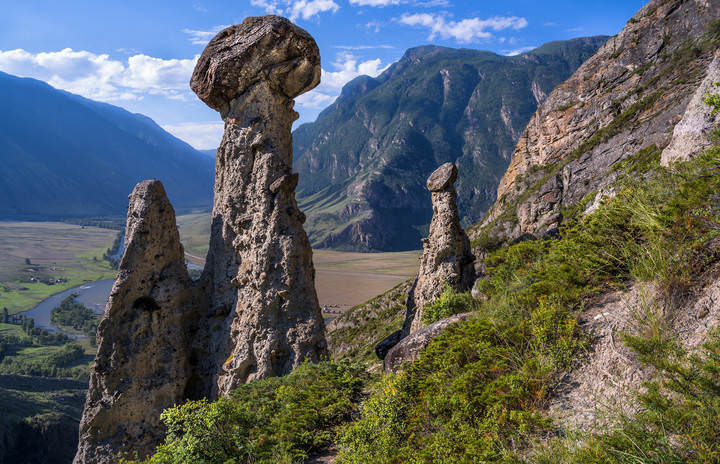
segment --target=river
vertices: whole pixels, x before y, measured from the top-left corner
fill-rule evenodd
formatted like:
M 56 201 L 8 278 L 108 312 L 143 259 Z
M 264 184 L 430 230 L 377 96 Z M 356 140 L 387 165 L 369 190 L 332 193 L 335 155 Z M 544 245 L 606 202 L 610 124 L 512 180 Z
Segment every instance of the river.
M 35 326 L 51 332 L 63 332 L 56 326 L 50 322 L 50 314 L 53 308 L 57 307 L 66 298 L 74 293 L 78 293 L 76 301 L 80 302 L 100 315 L 104 310 L 106 301 L 111 291 L 114 279 L 99 280 L 101 281 L 89 282 L 81 285 L 55 294 L 49 297 L 30 310 L 20 313 L 26 316 L 34 319 Z

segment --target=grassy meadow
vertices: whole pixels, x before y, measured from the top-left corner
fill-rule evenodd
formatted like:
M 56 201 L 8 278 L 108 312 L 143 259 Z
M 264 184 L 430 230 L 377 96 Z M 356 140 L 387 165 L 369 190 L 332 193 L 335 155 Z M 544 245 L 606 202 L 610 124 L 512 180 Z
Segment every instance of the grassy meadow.
M 113 243 L 118 231 L 92 227 L 50 222 L 0 222 L 0 308 L 6 307 L 11 314 L 29 309 L 44 299 L 53 294 L 86 282 L 115 277 L 115 272 L 107 261 L 102 260 L 103 254 Z M 39 278 L 44 281 L 48 279 L 62 279 L 63 282 L 51 285 L 41 282 L 30 282 L 31 277 Z

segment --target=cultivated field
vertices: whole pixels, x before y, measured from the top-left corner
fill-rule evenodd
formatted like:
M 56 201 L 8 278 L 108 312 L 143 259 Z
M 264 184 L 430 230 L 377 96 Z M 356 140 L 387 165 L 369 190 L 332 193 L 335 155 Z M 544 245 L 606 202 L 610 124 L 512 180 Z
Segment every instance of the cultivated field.
M 364 302 L 382 293 L 416 274 L 419 265 L 420 251 L 381 253 L 362 253 L 321 250 L 313 251 L 313 260 L 316 270 L 316 286 L 321 306 L 327 305 L 332 310 L 345 309 Z M 177 216 L 177 221 L 188 261 L 202 267 L 207 251 L 210 232 L 210 215 L 206 213 Z
M 0 222 L 0 308 L 7 307 L 10 314 L 29 309 L 50 295 L 86 282 L 114 277 L 115 272 L 106 261 L 102 261 L 102 254 L 111 246 L 118 231 L 60 223 L 42 222 Z M 63 281 L 52 285 L 45 283 L 50 278 Z M 31 278 L 44 280 L 42 282 L 32 282 Z

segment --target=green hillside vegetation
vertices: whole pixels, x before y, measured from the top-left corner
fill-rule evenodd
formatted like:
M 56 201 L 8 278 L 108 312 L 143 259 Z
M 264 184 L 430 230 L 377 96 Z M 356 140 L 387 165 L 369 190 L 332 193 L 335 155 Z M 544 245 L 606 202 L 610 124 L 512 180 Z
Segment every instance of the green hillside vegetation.
M 716 462 L 719 449 L 720 338 L 712 338 L 702 353 L 689 355 L 676 345 L 665 318 L 651 311 L 637 316 L 644 330 L 624 337 L 626 344 L 638 353 L 640 361 L 656 367 L 658 377 L 636 396 L 643 408 L 633 417 L 616 417 L 616 426 L 601 431 L 562 438 L 561 428 L 546 414 L 546 402 L 556 382 L 588 344 L 587 336 L 577 327 L 577 317 L 594 296 L 639 282 L 654 282 L 671 309 L 676 296 L 690 290 L 694 276 L 701 276 L 718 262 L 717 245 L 720 238 L 720 205 L 716 202 L 720 184 L 720 133 L 715 133 L 716 146 L 694 160 L 664 168 L 659 165 L 660 150 L 651 145 L 618 166 L 617 194 L 590 214 L 570 213 L 558 239 L 520 242 L 492 251 L 486 259 L 487 277 L 478 285 L 486 300 L 479 304 L 464 296 L 448 293 L 437 302 L 433 318 L 467 310 L 476 312 L 470 320 L 450 327 L 401 373 L 385 377 L 372 385 L 369 397 L 363 400 L 359 418 L 341 428 L 334 442 L 339 449 L 338 463 L 420 463 L 519 462 L 616 463 Z M 226 400 L 214 403 L 197 403 L 190 407 L 196 417 L 213 416 L 203 427 L 174 428 L 152 462 L 224 462 L 266 462 L 264 452 L 243 447 L 244 454 L 188 455 L 197 443 L 238 443 L 237 437 L 267 437 L 266 423 L 247 421 L 221 407 Z M 259 403 L 251 391 L 262 388 L 258 382 L 235 392 L 232 401 L 248 409 Z M 277 395 L 294 384 L 299 373 L 262 382 Z M 282 462 L 300 462 L 317 445 L 305 442 L 295 456 L 285 454 Z M 310 377 L 305 389 L 326 385 L 319 375 Z M 177 420 L 178 409 L 165 414 L 165 419 Z M 337 431 L 335 422 L 322 430 Z M 319 414 L 310 423 L 321 423 Z M 207 441 L 209 428 L 214 439 Z M 207 427 L 221 422 L 223 427 Z
M 202 463 L 224 463 L 291 464 L 303 461 L 332 443 L 338 425 L 349 420 L 356 411 L 366 376 L 362 367 L 348 362 L 323 362 L 319 364 L 304 364 L 285 377 L 262 379 L 240 387 L 229 397 L 210 403 L 204 400 L 191 402 L 165 411 L 161 417 L 168 430 L 166 442 L 158 448 L 156 454 L 144 462 L 148 464 L 175 463 L 191 464 Z
M 430 196 L 425 187 L 425 179 L 440 164 L 451 160 L 458 165 L 460 174 L 456 185 L 461 214 L 467 224 L 478 220 L 494 201 L 496 187 L 508 164 L 516 142 L 540 101 L 604 43 L 607 37 L 592 37 L 552 43 L 525 54 L 509 57 L 478 50 L 423 46 L 408 50 L 403 57 L 377 78 L 359 77 L 346 85 L 337 101 L 321 113 L 316 122 L 300 126 L 293 134 L 295 165 L 299 173 L 298 202 L 308 218 L 306 225 L 313 246 L 389 251 L 419 248 L 420 238 L 426 234 L 431 217 Z
M 77 429 L 85 399 L 88 381 L 82 381 L 0 374 L 0 461 L 8 464 L 17 463 L 65 464 L 71 461 L 77 444 Z
M 12 374 L 88 380 L 89 376 L 89 365 L 94 356 L 92 349 L 72 341 L 65 335 L 51 333 L 33 326 L 31 318 L 24 325 L 0 324 L 0 374 Z

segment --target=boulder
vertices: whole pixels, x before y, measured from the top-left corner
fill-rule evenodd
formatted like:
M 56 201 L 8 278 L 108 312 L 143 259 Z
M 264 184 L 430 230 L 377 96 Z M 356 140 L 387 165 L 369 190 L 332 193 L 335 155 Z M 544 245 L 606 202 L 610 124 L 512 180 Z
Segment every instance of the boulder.
M 422 351 L 449 326 L 469 318 L 473 313 L 461 313 L 436 322 L 424 327 L 404 338 L 388 351 L 384 359 L 384 369 L 386 373 L 399 371 L 403 364 L 412 362 L 418 359 Z

